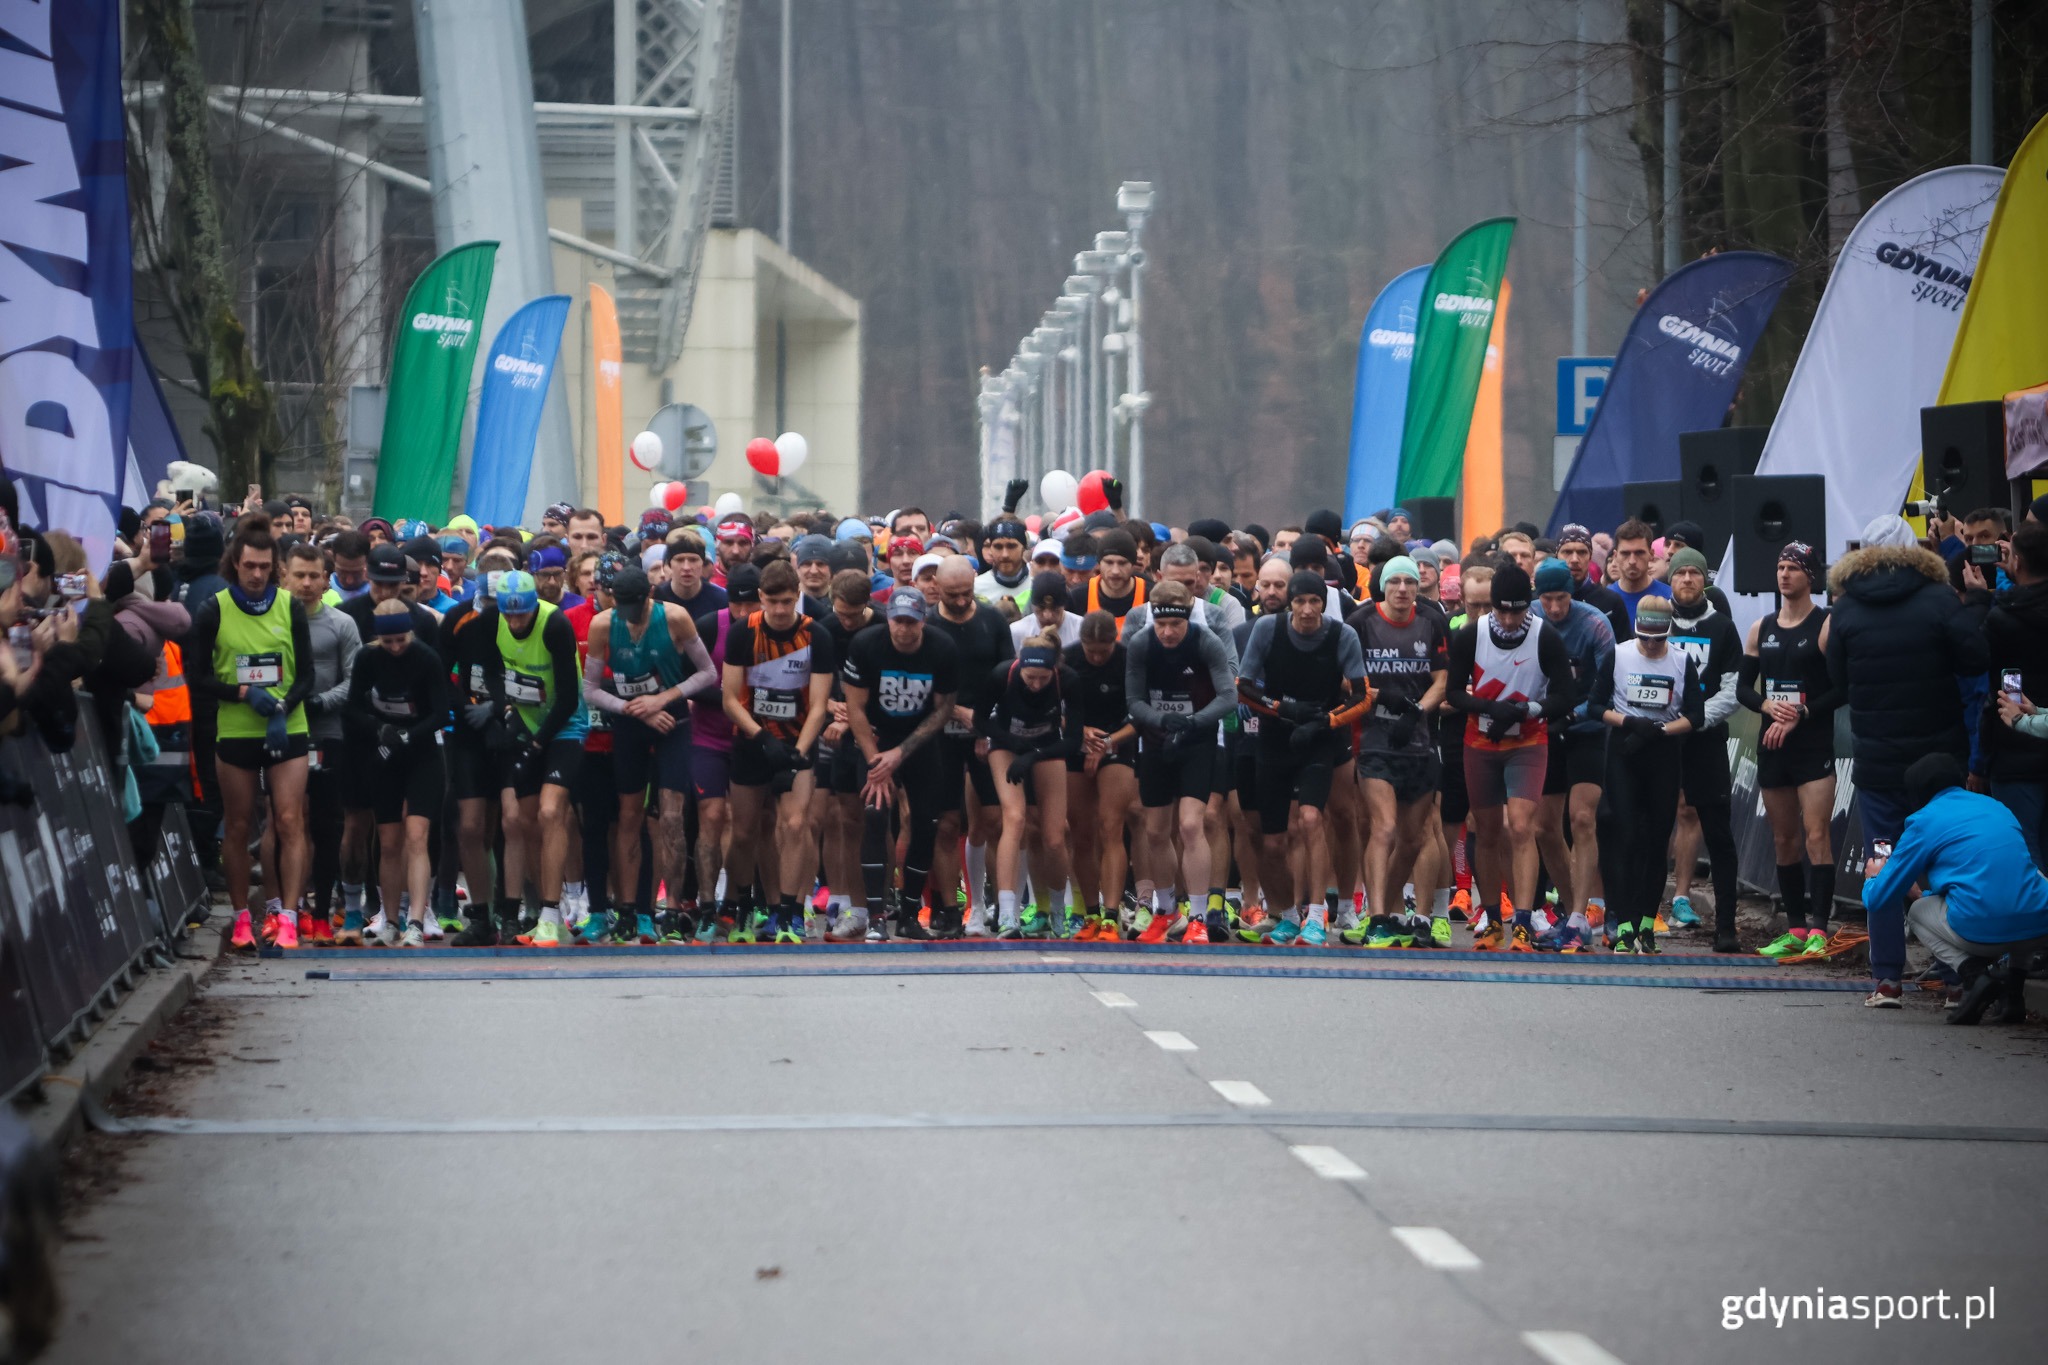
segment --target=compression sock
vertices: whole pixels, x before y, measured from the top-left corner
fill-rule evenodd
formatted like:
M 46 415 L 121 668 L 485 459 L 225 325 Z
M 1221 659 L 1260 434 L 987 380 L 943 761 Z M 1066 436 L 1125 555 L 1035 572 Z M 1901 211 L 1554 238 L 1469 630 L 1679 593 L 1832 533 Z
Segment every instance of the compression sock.
M 1807 888 L 1802 864 L 1796 862 L 1791 864 L 1781 864 L 1776 867 L 1777 881 L 1787 920 L 1788 930 L 1803 931 L 1808 923 Z
M 344 912 L 360 915 L 364 908 L 364 886 L 359 883 L 342 883 Z
M 1833 862 L 1808 868 L 1808 914 L 1811 926 L 1825 935 L 1831 917 L 1836 873 Z
M 986 905 L 987 895 L 987 845 L 970 843 L 966 845 L 964 861 L 969 908 Z

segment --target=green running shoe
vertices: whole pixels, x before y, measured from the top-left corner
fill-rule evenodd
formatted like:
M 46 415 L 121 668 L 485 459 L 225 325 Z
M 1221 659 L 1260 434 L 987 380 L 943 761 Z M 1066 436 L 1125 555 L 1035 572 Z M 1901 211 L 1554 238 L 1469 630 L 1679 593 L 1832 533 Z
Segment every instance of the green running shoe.
M 801 945 L 804 941 L 800 919 L 778 915 L 775 918 L 775 930 L 772 942 L 778 945 Z
M 1051 936 L 1052 927 L 1049 917 L 1040 911 L 1035 904 L 1021 917 L 1020 928 L 1020 936 L 1027 939 L 1043 939 Z
M 1365 946 L 1371 949 L 1405 949 L 1413 946 L 1414 936 L 1412 929 L 1402 920 L 1389 916 L 1369 933 Z
M 760 941 L 756 926 L 757 916 L 750 916 L 743 922 L 735 920 L 728 934 L 728 942 L 734 944 L 754 944 Z
M 1150 924 L 1154 916 L 1152 911 L 1148 906 L 1141 903 L 1133 913 L 1130 923 L 1130 929 L 1133 937 L 1143 932 Z
M 574 941 L 580 944 L 599 944 L 610 934 L 611 924 L 609 915 L 603 911 L 591 911 L 577 920 L 573 926 Z
M 713 913 L 706 913 L 700 919 L 696 927 L 694 939 L 698 945 L 709 945 L 717 941 L 720 929 L 719 917 Z
M 1789 931 L 1758 950 L 1758 955 L 1776 959 L 1800 955 L 1806 951 L 1807 935 L 1796 935 Z
M 1447 916 L 1433 916 L 1430 921 L 1429 936 L 1429 946 L 1440 949 L 1448 949 L 1452 947 L 1453 941 L 1451 922 Z
M 1655 921 L 1654 917 L 1646 917 L 1638 922 L 1635 950 L 1638 955 L 1659 955 L 1660 951 L 1656 942 Z
M 1337 929 L 1337 937 L 1356 948 L 1385 948 L 1381 943 L 1372 943 L 1373 937 L 1386 937 L 1386 928 L 1390 919 L 1384 915 L 1369 915 L 1364 922 L 1346 929 Z
M 1637 951 L 1637 933 L 1634 925 L 1623 923 L 1617 931 L 1612 947 L 1612 952 L 1617 955 L 1635 955 Z
M 1798 955 L 1810 958 L 1824 958 L 1827 954 L 1829 935 L 1819 930 L 1813 930 L 1808 933 L 1803 951 Z

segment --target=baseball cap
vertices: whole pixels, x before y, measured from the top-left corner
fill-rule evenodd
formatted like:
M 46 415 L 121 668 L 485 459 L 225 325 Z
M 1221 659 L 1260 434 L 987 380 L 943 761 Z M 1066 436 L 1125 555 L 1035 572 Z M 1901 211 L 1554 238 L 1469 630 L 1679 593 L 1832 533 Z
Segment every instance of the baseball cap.
M 631 564 L 626 564 L 615 571 L 611 578 L 609 590 L 616 601 L 622 605 L 635 606 L 647 599 L 651 590 L 649 578 L 644 570 Z
M 928 601 L 922 591 L 913 586 L 896 587 L 891 593 L 886 604 L 885 613 L 888 619 L 906 619 L 923 620 L 927 617 Z
M 807 534 L 797 538 L 793 547 L 793 559 L 799 565 L 808 563 L 829 562 L 834 542 L 823 535 Z
M 1634 630 L 1638 636 L 1657 637 L 1667 637 L 1672 627 L 1673 614 L 1669 600 L 1660 597 L 1646 596 L 1638 602 Z
M 1062 559 L 1064 555 L 1064 546 L 1060 540 L 1048 538 L 1040 541 L 1032 551 L 1031 557 L 1033 561 L 1043 558 Z
M 372 547 L 368 556 L 368 579 L 373 582 L 392 584 L 407 582 L 410 576 L 404 552 L 395 544 L 385 542 Z
M 922 575 L 927 568 L 935 570 L 944 563 L 945 557 L 934 553 L 926 553 L 917 557 L 912 566 L 912 578 Z
M 729 571 L 726 588 L 729 599 L 734 602 L 753 602 L 758 600 L 760 595 L 760 570 L 752 564 L 744 563 L 735 566 Z
M 496 602 L 501 614 L 521 614 L 536 611 L 539 599 L 536 585 L 531 575 L 521 569 L 506 572 L 499 578 L 496 589 Z
M 1034 607 L 1050 602 L 1056 602 L 1064 607 L 1068 597 L 1068 588 L 1064 577 L 1061 573 L 1048 571 L 1037 574 L 1031 581 L 1029 604 Z
M 1570 592 L 1573 586 L 1569 566 L 1562 560 L 1554 557 L 1543 560 L 1538 566 L 1534 579 L 1534 586 L 1537 593 Z

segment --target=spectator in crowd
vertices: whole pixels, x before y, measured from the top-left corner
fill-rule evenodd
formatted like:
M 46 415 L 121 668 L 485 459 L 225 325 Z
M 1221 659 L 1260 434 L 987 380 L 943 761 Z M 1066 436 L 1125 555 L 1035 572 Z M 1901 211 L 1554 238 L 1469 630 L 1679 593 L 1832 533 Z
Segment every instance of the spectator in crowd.
M 1850 709 L 1855 781 L 1867 840 L 1897 841 L 1909 812 L 1905 792 L 1907 767 L 1922 756 L 1946 752 L 1961 769 L 1969 760 L 1969 738 L 1964 726 L 1961 678 L 1983 676 L 1991 661 L 1981 628 L 1982 613 L 1959 602 L 1941 557 L 1920 545 L 1902 517 L 1881 515 L 1864 528 L 1861 547 L 1838 560 L 1828 578 L 1833 605 L 1827 651 L 1831 687 Z M 1903 901 L 1879 900 L 1869 918 L 1871 969 L 1877 985 L 1865 1004 L 1892 1008 L 1900 998 L 1904 962 Z
M 2048 695 L 2048 526 L 2028 521 L 2012 537 L 2007 557 L 2012 588 L 1998 593 L 1985 619 L 1985 639 L 1990 657 L 1990 688 L 2001 704 L 1982 708 L 1970 789 L 1987 792 L 2014 813 L 2034 866 L 2048 872 L 2048 868 L 2048 741 L 2019 730 L 2011 723 L 2025 697 Z
M 1932 752 L 1915 761 L 1906 771 L 1902 801 L 1909 811 L 1892 854 L 1868 869 L 1862 895 L 1873 925 L 1882 916 L 1903 915 L 1914 935 L 1958 977 L 2021 944 L 2036 946 L 2048 937 L 2048 879 L 2029 861 L 2017 818 L 1999 801 L 1963 789 L 1963 767 L 1950 752 Z M 1867 1003 L 1884 1008 L 1901 1008 L 1897 990 L 1873 995 Z M 1904 903 L 1910 887 L 1924 888 L 1907 911 Z M 1950 990 L 1950 1004 L 1960 1004 L 1961 986 Z

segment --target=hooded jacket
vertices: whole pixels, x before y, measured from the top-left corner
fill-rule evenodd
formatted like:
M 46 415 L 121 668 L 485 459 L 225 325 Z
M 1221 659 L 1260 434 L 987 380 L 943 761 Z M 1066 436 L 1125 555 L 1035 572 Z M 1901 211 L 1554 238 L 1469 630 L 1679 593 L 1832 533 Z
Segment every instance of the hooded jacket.
M 1981 628 L 1983 609 L 1959 602 L 1941 557 L 1917 545 L 1867 546 L 1847 554 L 1832 567 L 1828 582 L 1832 605 L 1827 656 L 1831 687 L 1849 708 L 1855 760 L 1854 781 L 1858 786 L 1890 790 L 1902 789 L 1906 767 L 1929 752 L 1947 752 L 1965 766 L 1971 754 L 1959 678 L 1983 675 L 1991 661 Z
M 1989 687 L 1994 698 L 2001 689 L 2005 672 L 2019 671 L 2024 695 L 2035 698 L 2048 697 L 2048 580 L 2000 591 L 1985 619 L 1984 636 L 1989 652 Z M 1995 781 L 2048 782 L 2048 741 L 2023 734 L 1999 720 L 1996 704 L 1988 700 L 1981 710 L 1977 772 Z

